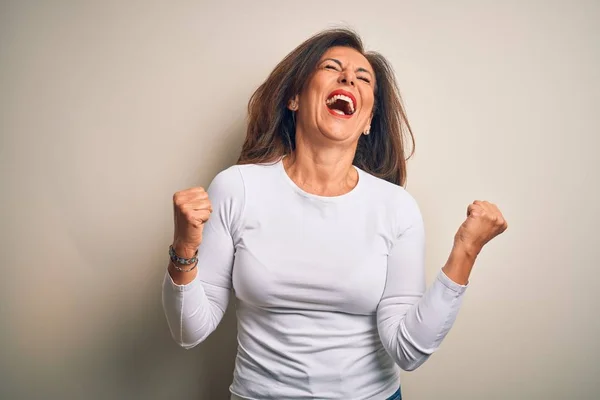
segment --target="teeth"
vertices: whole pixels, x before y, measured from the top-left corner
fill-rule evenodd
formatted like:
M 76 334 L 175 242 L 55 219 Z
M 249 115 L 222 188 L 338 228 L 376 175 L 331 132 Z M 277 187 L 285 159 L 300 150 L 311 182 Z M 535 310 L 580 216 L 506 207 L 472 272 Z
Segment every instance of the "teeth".
M 354 112 L 354 105 L 352 100 L 350 97 L 343 95 L 339 94 L 333 96 L 326 100 L 326 105 L 330 105 L 337 101 L 338 100 L 342 100 L 348 103 L 352 115 Z

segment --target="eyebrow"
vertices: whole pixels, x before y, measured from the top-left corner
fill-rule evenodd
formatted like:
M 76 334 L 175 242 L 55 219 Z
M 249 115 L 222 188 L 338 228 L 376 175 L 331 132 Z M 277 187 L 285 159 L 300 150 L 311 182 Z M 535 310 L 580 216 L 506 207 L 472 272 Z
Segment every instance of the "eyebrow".
M 326 61 L 332 61 L 336 63 L 341 67 L 339 68 L 343 68 L 342 62 L 338 60 L 333 58 L 326 58 L 328 59 L 324 59 L 322 63 L 321 61 L 321 64 Z M 367 73 L 372 76 L 374 75 L 368 70 L 364 68 L 360 67 L 356 69 L 356 72 L 363 72 Z

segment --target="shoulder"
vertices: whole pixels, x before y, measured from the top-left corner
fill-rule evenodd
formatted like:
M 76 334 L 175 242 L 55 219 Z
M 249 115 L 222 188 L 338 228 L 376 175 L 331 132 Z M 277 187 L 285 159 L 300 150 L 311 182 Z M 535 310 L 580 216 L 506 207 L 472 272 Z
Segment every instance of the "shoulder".
M 212 180 L 207 190 L 214 212 L 220 217 L 216 220 L 220 221 L 228 227 L 229 231 L 234 238 L 239 236 L 244 224 L 244 219 L 248 205 L 248 198 L 253 198 L 252 194 L 256 193 L 258 187 L 269 181 L 267 175 L 273 173 L 274 167 L 269 164 L 246 164 L 242 165 L 233 165 L 219 172 Z M 212 218 L 209 221 L 216 219 Z
M 382 202 L 390 205 L 394 207 L 404 207 L 411 208 L 418 207 L 416 199 L 408 190 L 401 186 L 392 183 L 361 170 L 361 174 L 360 178 L 364 180 L 364 185 L 367 189 L 367 192 L 372 194 Z
M 213 179 L 209 186 L 209 193 L 212 192 L 213 194 L 237 197 L 241 196 L 243 197 L 249 185 L 251 186 L 257 182 L 264 182 L 268 175 L 276 172 L 275 164 L 235 164 L 219 172 Z
M 408 190 L 401 186 L 392 183 L 361 170 L 361 179 L 364 179 L 366 189 L 365 192 L 374 206 L 383 209 L 393 222 L 397 229 L 401 231 L 414 224 L 422 224 L 422 214 L 417 200 Z
M 243 181 L 239 169 L 237 165 L 233 165 L 217 173 L 211 182 L 208 188 L 208 193 L 215 195 L 232 195 L 243 190 Z

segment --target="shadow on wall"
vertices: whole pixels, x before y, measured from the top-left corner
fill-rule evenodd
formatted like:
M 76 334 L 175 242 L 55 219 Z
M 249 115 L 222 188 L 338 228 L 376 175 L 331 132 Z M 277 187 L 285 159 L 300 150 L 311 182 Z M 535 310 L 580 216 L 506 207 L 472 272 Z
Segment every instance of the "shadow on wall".
M 107 349 L 106 358 L 100 364 L 104 366 L 104 371 L 97 371 L 101 376 L 108 377 L 111 384 L 106 387 L 96 387 L 91 390 L 100 399 L 121 398 L 153 400 L 166 399 L 229 400 L 229 386 L 232 381 L 234 364 L 237 347 L 237 334 L 235 310 L 235 299 L 231 296 L 228 309 L 217 329 L 202 343 L 189 351 L 178 346 L 171 337 L 162 307 L 160 290 L 166 267 L 166 259 L 162 251 L 155 251 L 157 264 L 152 266 L 152 272 L 148 278 L 153 284 L 148 294 L 152 300 L 126 313 L 125 320 L 119 327 L 131 327 L 123 332 L 115 332 L 115 336 L 107 340 L 110 344 L 119 343 L 119 348 Z M 238 120 L 211 144 L 210 152 L 207 148 L 201 155 L 203 165 L 211 166 L 213 176 L 223 169 L 235 163 L 239 154 L 244 130 L 243 121 Z M 91 380 L 96 386 L 102 381 L 96 378 Z M 209 186 L 201 178 L 193 180 Z M 123 336 L 131 338 L 125 341 Z
M 136 397 L 147 399 L 168 399 L 172 398 L 185 399 L 212 400 L 229 399 L 229 387 L 231 383 L 237 346 L 236 338 L 237 332 L 233 299 L 219 326 L 204 342 L 189 350 L 181 349 L 171 338 L 160 304 L 155 305 L 160 309 L 160 315 L 146 324 L 140 324 L 137 344 L 131 349 L 123 351 L 130 356 L 122 357 L 117 365 L 125 374 L 126 381 L 120 383 L 132 385 L 125 391 Z M 150 334 L 143 334 L 144 326 Z
M 116 246 L 99 247 L 95 233 L 98 228 L 83 217 L 76 227 L 79 231 L 66 231 L 58 212 L 55 219 L 42 220 L 64 230 L 54 232 L 58 240 L 53 242 L 43 237 L 44 266 L 42 278 L 35 281 L 26 297 L 35 301 L 14 300 L 5 320 L 13 325 L 10 330 L 0 332 L 1 339 L 9 339 L 7 346 L 3 340 L 0 347 L 0 370 L 9 372 L 0 376 L 0 399 L 21 400 L 99 400 L 126 399 L 163 400 L 167 399 L 228 400 L 236 351 L 236 324 L 233 300 L 217 330 L 204 342 L 189 351 L 179 347 L 172 339 L 162 307 L 161 290 L 168 259 L 166 251 L 172 239 L 172 194 L 158 188 L 147 195 L 161 197 L 149 199 L 161 214 L 150 222 L 153 232 L 147 234 L 144 241 L 127 242 L 127 237 Z M 198 153 L 197 171 L 181 171 L 190 185 L 207 185 L 218 172 L 236 162 L 243 141 L 244 121 L 241 115 L 239 119 L 230 121 L 206 144 L 200 136 L 191 146 L 202 144 Z M 119 227 L 140 221 L 132 219 L 115 222 L 115 236 Z M 33 317 L 23 310 L 39 310 Z M 52 285 L 53 279 L 60 279 L 60 284 Z M 85 279 L 85 284 L 77 285 L 78 279 Z M 21 295 L 21 286 L 15 285 Z
M 75 390 L 79 394 L 73 398 L 99 399 L 139 399 L 158 400 L 169 399 L 224 400 L 229 399 L 229 387 L 231 383 L 236 351 L 236 322 L 233 298 L 220 326 L 205 341 L 189 351 L 179 347 L 171 338 L 159 299 L 147 305 L 146 310 L 138 310 L 145 314 L 144 318 L 135 318 L 122 325 L 123 330 L 106 339 L 107 347 L 96 353 L 97 357 L 80 360 L 87 382 L 80 382 L 82 390 Z

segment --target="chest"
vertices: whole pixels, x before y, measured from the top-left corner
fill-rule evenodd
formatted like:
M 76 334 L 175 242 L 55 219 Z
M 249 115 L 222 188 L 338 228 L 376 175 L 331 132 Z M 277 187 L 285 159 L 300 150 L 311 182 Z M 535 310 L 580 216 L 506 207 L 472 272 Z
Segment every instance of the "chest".
M 387 259 L 391 243 L 384 220 L 374 215 L 342 207 L 324 207 L 320 205 L 313 207 L 309 205 L 296 209 L 272 208 L 265 212 L 247 215 L 243 231 L 235 244 L 235 258 L 232 277 L 234 289 L 239 299 L 257 307 L 293 310 L 293 309 L 334 311 L 358 314 L 367 314 L 375 312 L 384 289 L 387 270 Z

